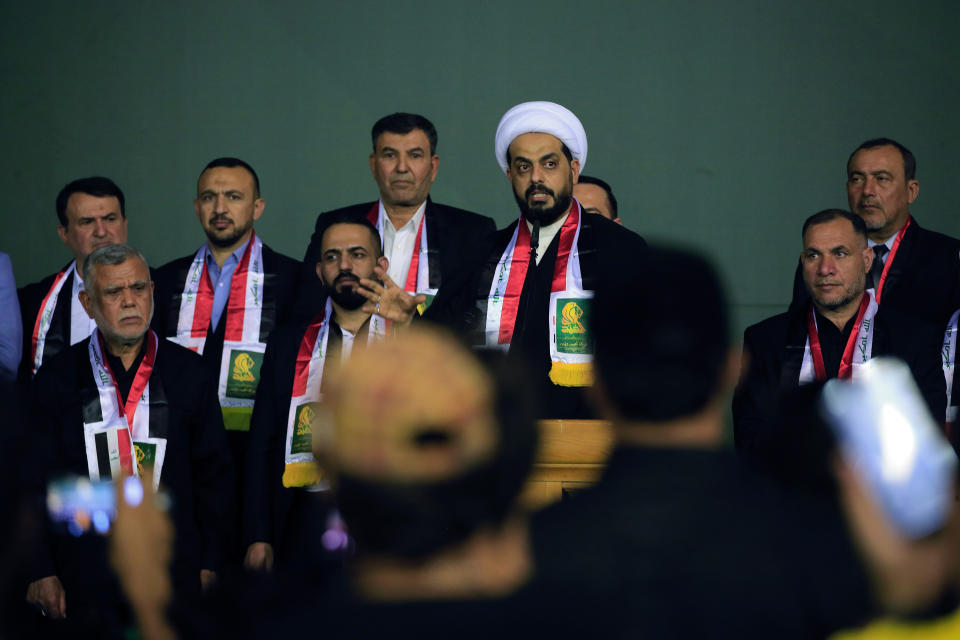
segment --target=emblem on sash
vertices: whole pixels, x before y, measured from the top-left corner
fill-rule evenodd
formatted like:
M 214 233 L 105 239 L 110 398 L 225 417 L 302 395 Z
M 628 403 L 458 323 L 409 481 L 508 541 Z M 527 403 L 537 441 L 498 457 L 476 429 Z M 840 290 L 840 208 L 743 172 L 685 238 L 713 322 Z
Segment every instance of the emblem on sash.
M 133 441 L 137 465 L 138 475 L 142 478 L 145 467 L 153 467 L 156 459 L 156 444 L 153 443 Z
M 559 298 L 556 303 L 557 315 L 559 319 L 559 330 L 556 335 L 558 352 L 570 354 L 588 354 L 592 352 L 589 337 L 590 300 L 579 298 L 575 299 L 567 298 Z
M 312 453 L 312 427 L 314 419 L 316 415 L 316 402 L 308 402 L 297 407 L 295 417 L 294 431 L 292 440 L 291 453 L 295 454 L 300 453 Z
M 255 399 L 258 380 L 264 354 L 253 351 L 231 349 L 229 361 L 232 365 L 231 372 L 226 385 L 226 396 L 231 398 L 250 399 Z

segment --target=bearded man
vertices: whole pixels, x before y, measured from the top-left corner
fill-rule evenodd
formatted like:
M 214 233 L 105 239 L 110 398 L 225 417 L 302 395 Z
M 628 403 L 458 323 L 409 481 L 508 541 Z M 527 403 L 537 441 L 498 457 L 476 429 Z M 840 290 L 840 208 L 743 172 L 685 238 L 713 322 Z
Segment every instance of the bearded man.
M 271 331 L 285 321 L 292 306 L 300 265 L 298 261 L 271 250 L 254 231 L 254 224 L 263 214 L 266 204 L 261 196 L 259 178 L 251 166 L 238 158 L 219 158 L 210 162 L 199 176 L 194 207 L 208 241 L 194 253 L 163 265 L 156 274 L 158 311 L 154 326 L 159 335 L 202 354 L 205 367 L 218 382 L 218 394 L 229 445 L 235 468 L 242 469 L 246 455 L 247 436 L 266 343 Z M 238 474 L 237 496 L 242 495 L 242 474 Z M 239 554 L 239 532 L 234 550 Z
M 388 277 L 389 260 L 382 254 L 379 232 L 367 219 L 342 212 L 325 217 L 327 227 L 319 229 L 320 249 L 315 271 L 325 290 L 325 309 L 307 323 L 292 323 L 277 330 L 268 343 L 262 370 L 264 383 L 258 390 L 250 434 L 250 447 L 247 460 L 244 524 L 245 567 L 258 570 L 272 570 L 276 558 L 279 564 L 305 563 L 318 547 L 303 522 L 319 512 L 326 512 L 323 496 L 313 496 L 326 486 L 312 457 L 312 419 L 323 399 L 326 389 L 353 351 L 383 339 L 397 323 L 408 325 L 424 297 L 412 297 Z M 392 313 L 396 297 L 403 299 L 405 317 Z M 368 293 L 368 285 L 377 289 L 377 294 Z
M 459 332 L 466 332 L 477 347 L 503 351 L 527 361 L 540 399 L 538 415 L 543 418 L 584 418 L 592 416 L 581 390 L 592 383 L 592 345 L 590 301 L 596 283 L 617 272 L 635 266 L 647 247 L 642 237 L 601 216 L 587 216 L 571 193 L 587 157 L 587 136 L 578 118 L 564 106 L 550 102 L 526 102 L 511 108 L 502 118 L 496 132 L 495 147 L 496 159 L 510 182 L 521 216 L 495 235 L 472 282 L 448 298 L 441 295 L 434 304 L 439 308 L 425 317 L 435 319 Z

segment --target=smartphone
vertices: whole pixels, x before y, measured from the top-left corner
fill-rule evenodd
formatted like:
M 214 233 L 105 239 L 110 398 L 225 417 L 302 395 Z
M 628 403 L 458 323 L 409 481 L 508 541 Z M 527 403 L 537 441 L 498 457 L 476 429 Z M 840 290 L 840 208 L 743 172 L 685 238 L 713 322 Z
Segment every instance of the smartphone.
M 90 533 L 104 535 L 109 532 L 111 524 L 116 519 L 115 487 L 111 481 L 92 481 L 82 476 L 66 476 L 52 480 L 47 486 L 47 510 L 56 530 L 78 537 Z

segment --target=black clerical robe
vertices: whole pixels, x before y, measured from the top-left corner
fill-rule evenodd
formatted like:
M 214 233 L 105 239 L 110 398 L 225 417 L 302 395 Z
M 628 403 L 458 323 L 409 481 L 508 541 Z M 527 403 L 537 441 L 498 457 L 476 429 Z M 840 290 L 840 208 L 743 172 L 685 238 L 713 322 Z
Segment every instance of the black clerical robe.
M 531 258 L 523 285 L 514 330 L 508 353 L 529 369 L 531 382 L 530 389 L 538 395 L 538 416 L 542 418 L 594 418 L 583 394 L 583 388 L 556 385 L 548 378 L 552 363 L 550 355 L 549 308 L 551 288 L 561 235 L 559 231 L 551 241 L 538 264 Z M 474 346 L 484 347 L 487 303 L 498 262 L 511 239 L 519 221 L 515 221 L 504 229 L 498 231 L 486 247 L 483 260 L 476 268 L 466 273 L 463 279 L 438 296 L 423 318 L 445 325 L 462 335 Z M 590 291 L 610 275 L 632 269 L 642 278 L 641 266 L 646 247 L 645 241 L 637 234 L 601 216 L 582 215 L 578 248 L 584 288 Z

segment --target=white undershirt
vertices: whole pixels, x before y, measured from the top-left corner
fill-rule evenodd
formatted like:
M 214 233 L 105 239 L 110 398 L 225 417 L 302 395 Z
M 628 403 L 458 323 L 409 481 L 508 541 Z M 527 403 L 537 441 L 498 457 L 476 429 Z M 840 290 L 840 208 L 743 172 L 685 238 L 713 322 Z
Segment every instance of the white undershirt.
M 569 209 L 567 213 L 548 225 L 540 227 L 536 259 L 536 263 L 539 264 L 544 254 L 549 247 L 553 239 L 569 215 Z M 532 234 L 533 225 L 524 218 L 528 228 Z
M 351 355 L 356 335 L 345 329 L 341 328 L 342 339 L 341 352 L 341 364 L 346 362 Z
M 413 252 L 416 241 L 419 225 L 425 214 L 426 201 L 424 201 L 410 220 L 397 231 L 386 212 L 381 201 L 379 205 L 381 217 L 384 221 L 383 230 L 383 253 L 389 259 L 388 276 L 402 289 L 406 283 Z
M 79 301 L 79 292 L 85 290 L 82 277 L 75 270 L 74 274 L 72 293 L 70 300 L 71 308 L 70 345 L 76 344 L 84 340 L 91 335 L 96 328 L 96 324 L 94 320 L 89 317 Z

